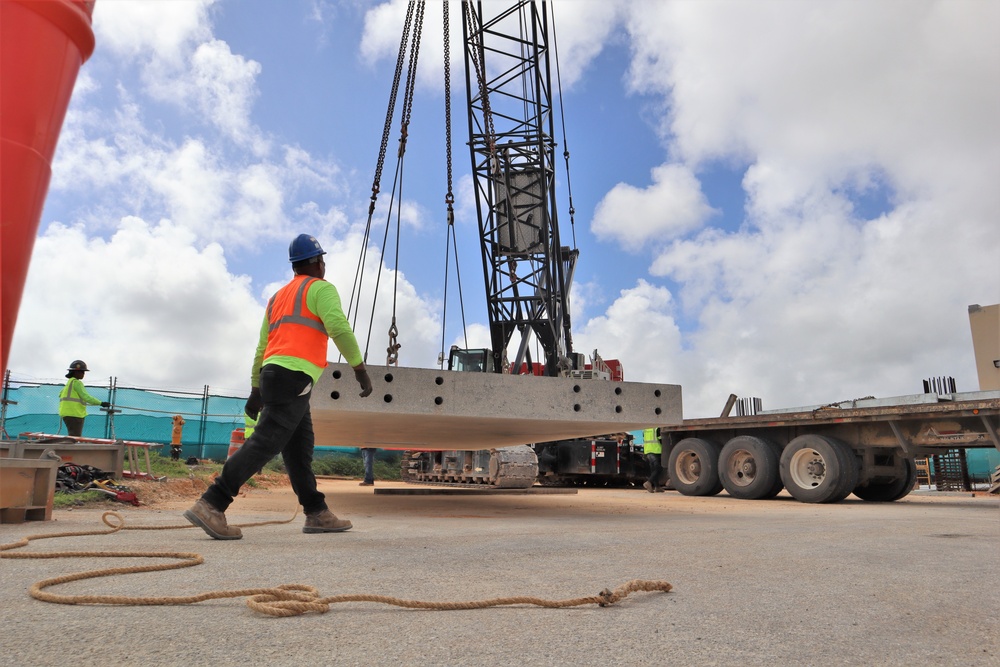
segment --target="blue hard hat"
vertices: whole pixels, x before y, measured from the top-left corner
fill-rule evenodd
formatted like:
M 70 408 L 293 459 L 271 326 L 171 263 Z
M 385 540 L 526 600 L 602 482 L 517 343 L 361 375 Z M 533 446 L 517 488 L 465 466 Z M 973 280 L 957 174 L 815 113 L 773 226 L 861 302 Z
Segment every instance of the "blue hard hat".
M 315 237 L 307 234 L 299 234 L 291 243 L 289 247 L 289 262 L 294 263 L 322 255 L 326 254 Z

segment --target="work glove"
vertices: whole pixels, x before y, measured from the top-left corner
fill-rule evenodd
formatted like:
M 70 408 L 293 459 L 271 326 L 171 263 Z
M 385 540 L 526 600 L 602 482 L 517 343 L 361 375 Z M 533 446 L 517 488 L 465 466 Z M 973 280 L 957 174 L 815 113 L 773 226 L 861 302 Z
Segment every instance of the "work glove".
M 257 387 L 253 387 L 245 405 L 245 414 L 254 420 L 256 420 L 263 406 L 263 400 L 261 396 L 260 389 Z
M 362 397 L 366 397 L 370 395 L 373 389 L 371 381 L 364 363 L 362 362 L 361 364 L 353 369 L 355 374 L 356 379 L 361 387 L 362 391 L 359 395 Z
M 105 408 L 111 407 L 109 406 L 111 405 L 109 402 L 105 401 L 100 403 L 100 407 Z

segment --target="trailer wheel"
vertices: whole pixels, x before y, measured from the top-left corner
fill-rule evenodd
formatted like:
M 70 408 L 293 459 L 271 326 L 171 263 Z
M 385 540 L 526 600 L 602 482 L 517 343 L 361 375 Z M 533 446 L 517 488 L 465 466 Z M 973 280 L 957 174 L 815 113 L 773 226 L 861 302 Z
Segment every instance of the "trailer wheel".
M 719 469 L 720 481 L 730 496 L 742 499 L 769 499 L 775 497 L 783 487 L 779 469 L 781 451 L 779 446 L 772 441 L 753 436 L 741 435 L 729 440 L 722 449 L 719 460 Z
M 875 483 L 870 483 L 866 486 L 854 489 L 853 494 L 863 500 L 871 502 L 890 502 L 898 500 L 908 495 L 913 488 L 916 481 L 916 466 L 912 459 L 904 459 L 906 469 L 903 476 L 887 482 Z
M 780 459 L 780 475 L 785 487 L 792 496 L 801 502 L 814 503 L 827 503 L 838 502 L 848 496 L 857 485 L 859 476 L 858 461 L 850 447 L 838 439 L 812 434 L 797 436 L 785 448 Z
M 675 489 L 684 495 L 693 496 L 709 496 L 718 494 L 724 488 L 719 478 L 719 457 L 722 448 L 718 443 L 700 438 L 685 438 L 676 444 L 672 449 L 668 462 L 669 475 Z

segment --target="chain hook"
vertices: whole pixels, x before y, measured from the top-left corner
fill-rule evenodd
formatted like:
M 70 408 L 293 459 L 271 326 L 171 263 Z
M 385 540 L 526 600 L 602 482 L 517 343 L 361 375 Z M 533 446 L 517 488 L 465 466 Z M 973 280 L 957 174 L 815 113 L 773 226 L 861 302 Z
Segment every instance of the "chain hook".
M 388 331 L 389 339 L 389 344 L 387 348 L 387 366 L 398 366 L 398 352 L 402 345 L 397 341 L 398 333 L 395 316 L 393 316 L 391 324 Z

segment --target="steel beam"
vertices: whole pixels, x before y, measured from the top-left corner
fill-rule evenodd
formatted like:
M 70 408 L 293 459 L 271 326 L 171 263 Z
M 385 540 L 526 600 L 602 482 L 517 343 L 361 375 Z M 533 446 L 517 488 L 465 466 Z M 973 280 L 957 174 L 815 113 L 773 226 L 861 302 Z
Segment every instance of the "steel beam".
M 312 393 L 311 407 L 317 446 L 368 446 L 386 449 L 476 450 L 614 433 L 682 422 L 681 387 L 676 385 L 445 371 L 435 369 L 368 367 L 374 390 L 369 397 L 361 399 L 353 371 L 348 364 L 330 364 Z

